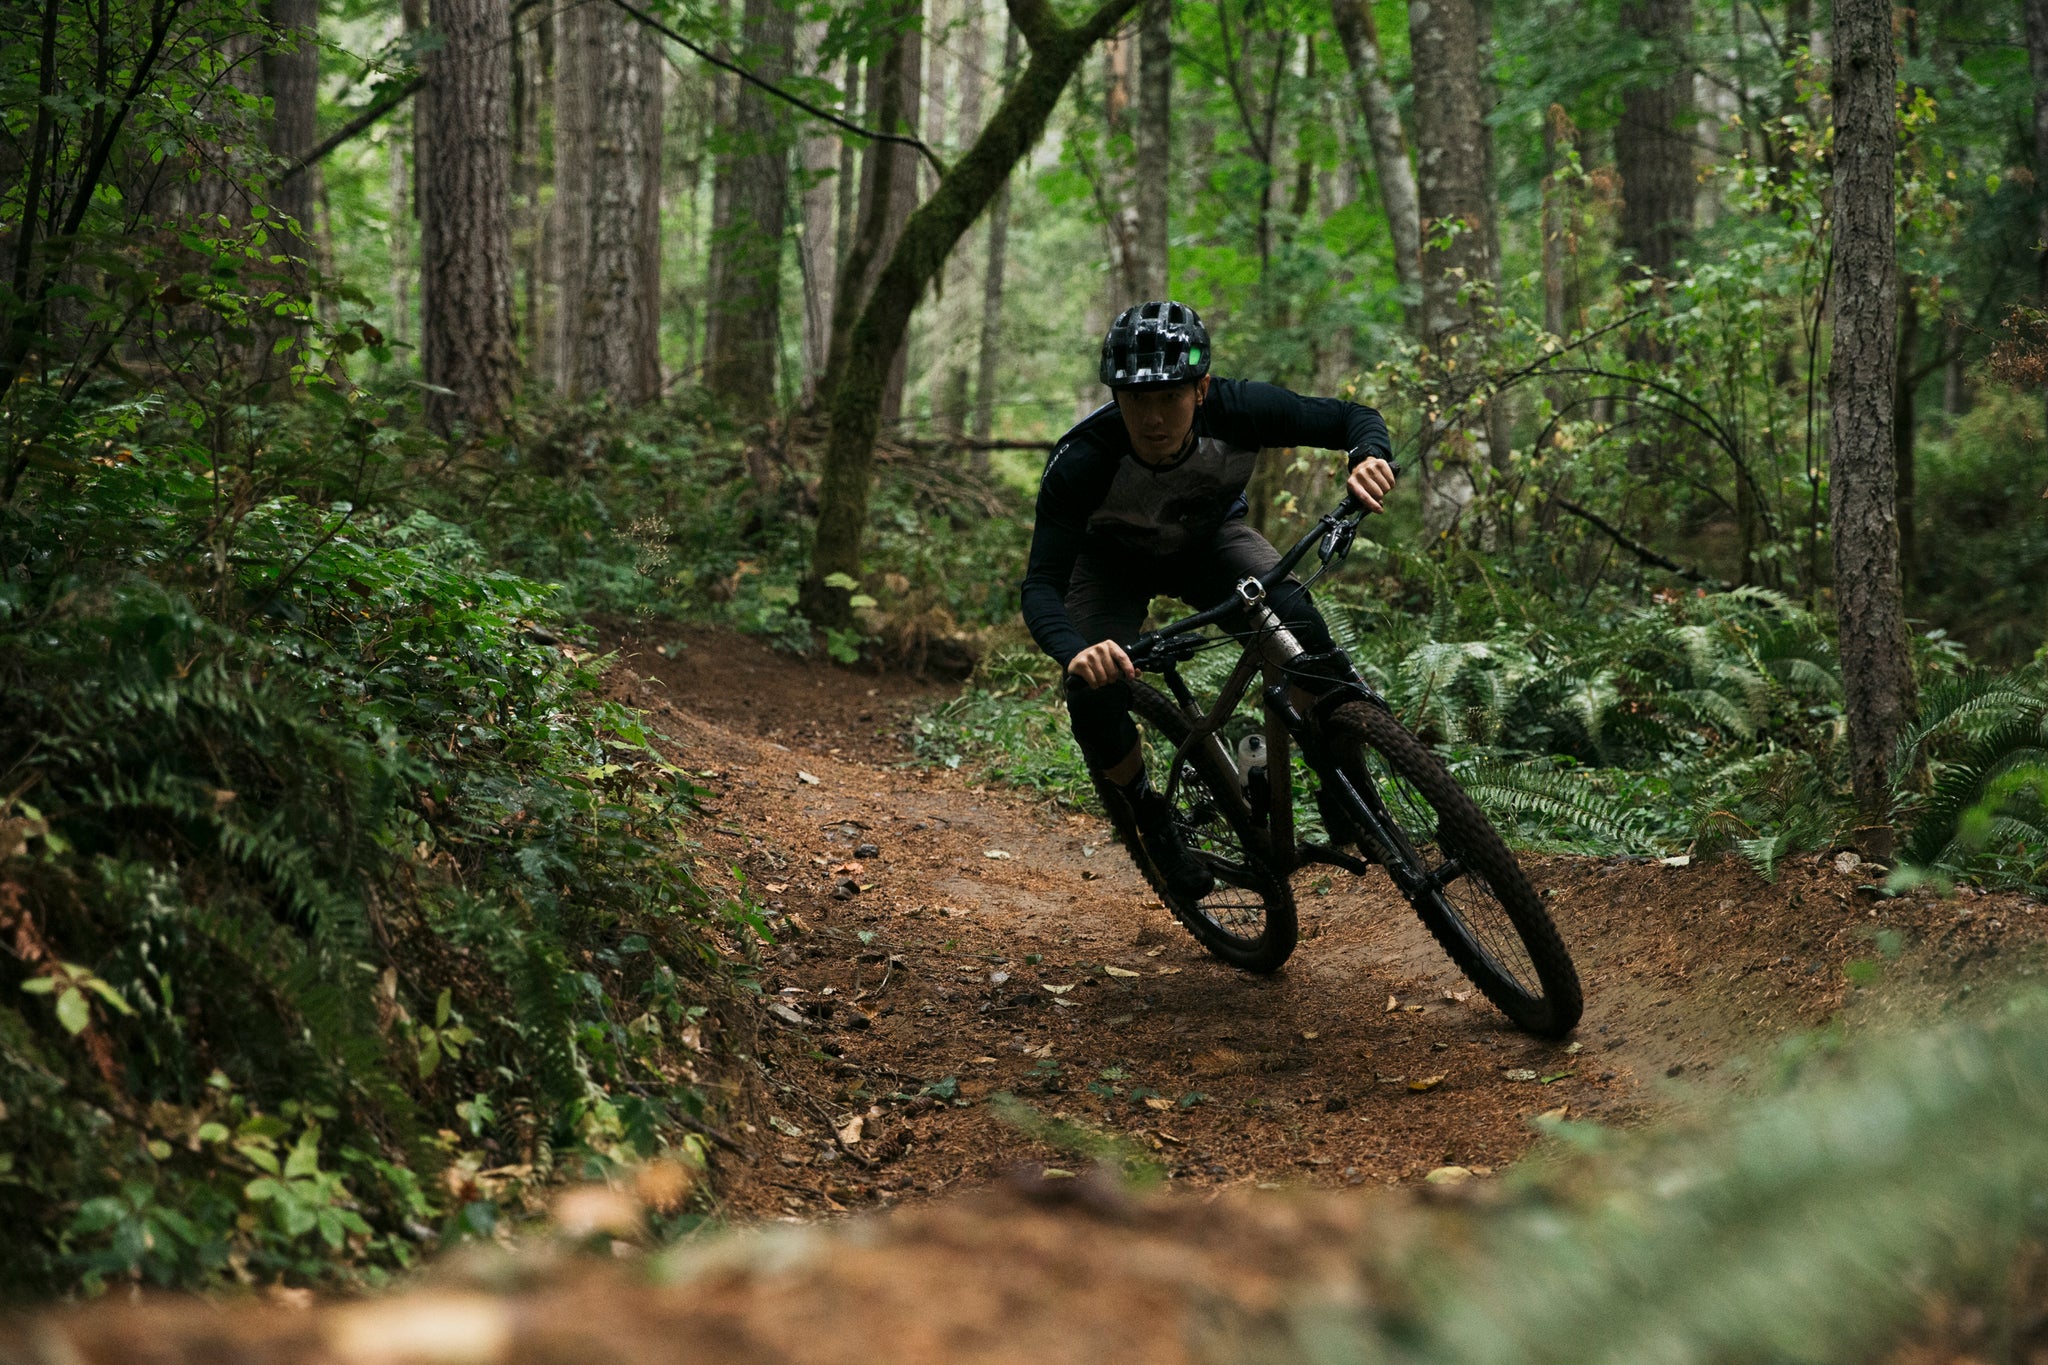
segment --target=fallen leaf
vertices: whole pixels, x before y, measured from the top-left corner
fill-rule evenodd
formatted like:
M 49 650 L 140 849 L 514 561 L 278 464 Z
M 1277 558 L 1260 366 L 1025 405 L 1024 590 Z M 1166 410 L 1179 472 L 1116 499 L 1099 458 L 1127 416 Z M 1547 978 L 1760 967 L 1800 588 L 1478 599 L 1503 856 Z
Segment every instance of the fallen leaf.
M 1446 1073 L 1440 1073 L 1435 1075 L 1415 1080 L 1408 1083 L 1409 1090 L 1413 1092 L 1423 1092 L 1435 1089 L 1446 1079 Z
M 1303 1039 L 1312 1041 L 1318 1039 L 1320 1035 L 1318 1031 L 1303 1031 L 1301 1035 Z
M 1163 1111 L 1173 1109 L 1173 1102 L 1161 1097 L 1153 1096 L 1145 1098 L 1144 1104 L 1149 1108 Z
M 847 861 L 837 864 L 829 869 L 831 875 L 836 877 L 843 876 L 858 878 L 864 874 L 864 865 L 858 861 Z
M 797 775 L 800 782 L 806 785 L 819 785 L 821 780 L 814 775 L 806 771 L 798 770 Z
M 1013 856 L 1008 852 L 1000 849 L 989 849 L 984 851 L 984 857 L 990 859 L 1009 859 Z
M 1144 955 L 1149 958 L 1155 958 L 1161 955 L 1165 950 L 1163 946 L 1150 949 Z
M 1039 1059 L 1050 1058 L 1053 1054 L 1053 1044 L 1049 1042 L 1038 1049 L 1024 1049 L 1024 1055 Z
M 1537 1121 L 1562 1122 L 1568 1117 L 1569 1105 L 1560 1105 L 1553 1109 L 1545 1111 L 1537 1116 Z
M 768 1008 L 770 1014 L 782 1022 L 795 1027 L 804 1027 L 809 1023 L 804 1016 L 794 1009 L 779 1002 L 772 1002 Z
M 784 892 L 788 889 L 788 883 L 765 883 L 765 890 L 770 893 L 777 894 Z
M 1398 1011 L 1400 1007 L 1398 1000 L 1396 996 L 1390 995 L 1387 999 L 1384 1011 L 1389 1013 Z
M 769 1126 L 778 1132 L 790 1137 L 801 1138 L 805 1136 L 805 1130 L 779 1115 L 771 1115 L 768 1120 Z
M 1078 1002 L 1061 997 L 1056 997 L 1053 1002 L 1054 1006 L 1065 1008 L 1078 1008 Z
M 1583 1050 L 1584 1044 L 1578 1041 L 1574 1041 L 1566 1046 L 1565 1051 L 1568 1055 L 1575 1055 L 1579 1053 Z
M 1113 977 L 1126 978 L 1133 978 L 1138 977 L 1140 973 L 1120 967 L 1107 964 L 1104 969 L 1106 974 Z
M 860 1115 L 855 1115 L 836 1130 L 836 1135 L 841 1144 L 850 1147 L 856 1145 L 861 1141 L 865 1122 L 864 1117 Z
M 1156 974 L 1160 976 L 1167 976 L 1181 973 L 1184 970 L 1178 966 L 1166 966 L 1158 969 Z
M 1535 1070 L 1526 1068 L 1519 1068 L 1503 1071 L 1503 1078 L 1512 1081 L 1534 1081 L 1538 1078 Z
M 1403 1012 L 1417 1013 L 1424 1012 L 1426 1007 L 1422 1005 L 1411 1004 L 1402 1007 Z
M 991 1056 L 983 1056 L 970 1059 L 970 1064 L 975 1065 L 981 1065 L 994 1064 L 999 1060 Z
M 1010 978 L 1010 974 L 1005 971 L 998 970 L 991 972 L 989 979 L 990 984 L 999 986 L 1006 983 Z
M 1470 1169 L 1462 1166 L 1449 1165 L 1437 1167 L 1429 1172 L 1424 1178 L 1427 1183 L 1447 1186 L 1463 1184 L 1473 1178 L 1475 1173 Z
M 1576 1071 L 1567 1070 L 1540 1078 L 1540 1083 L 1546 1085 L 1574 1076 Z
M 566 1190 L 555 1199 L 552 1206 L 553 1219 L 558 1229 L 572 1239 L 581 1240 L 601 1233 L 611 1237 L 631 1238 L 644 1232 L 643 1210 L 638 1201 L 622 1192 L 599 1185 L 581 1185 Z
M 1454 992 L 1447 989 L 1443 993 L 1443 999 L 1457 1003 L 1462 1003 L 1470 998 L 1472 992 L 1468 990 L 1461 992 Z
M 1185 1140 L 1175 1136 L 1163 1130 L 1154 1129 L 1155 1135 L 1167 1142 L 1180 1146 L 1186 1145 Z
M 1041 983 L 1041 988 L 1049 993 L 1056 995 L 1062 995 L 1074 989 L 1073 983 L 1057 985 Z

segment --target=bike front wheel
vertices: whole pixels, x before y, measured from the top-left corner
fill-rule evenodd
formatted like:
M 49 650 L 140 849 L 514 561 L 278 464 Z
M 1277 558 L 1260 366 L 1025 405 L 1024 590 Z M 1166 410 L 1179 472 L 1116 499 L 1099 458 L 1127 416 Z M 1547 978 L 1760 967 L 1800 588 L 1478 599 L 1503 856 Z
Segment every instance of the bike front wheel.
M 1296 909 L 1286 877 L 1276 874 L 1264 852 L 1264 837 L 1232 769 L 1205 746 L 1193 747 L 1174 784 L 1174 819 L 1188 848 L 1216 877 L 1215 889 L 1196 901 L 1175 894 L 1145 851 L 1129 807 L 1115 787 L 1098 777 L 1095 786 L 1116 832 L 1159 899 L 1204 947 L 1219 959 L 1244 970 L 1269 974 L 1288 959 L 1299 940 Z M 1130 683 L 1133 715 L 1175 750 L 1186 740 L 1192 725 L 1170 698 L 1141 681 Z M 1154 786 L 1166 791 L 1169 777 L 1155 769 Z
M 1544 1037 L 1564 1036 L 1579 1022 L 1583 1008 L 1580 982 L 1567 949 L 1541 899 L 1488 817 L 1457 782 L 1439 758 L 1382 706 L 1357 700 L 1337 708 L 1322 725 L 1334 762 L 1357 795 L 1394 837 L 1396 848 L 1366 850 L 1390 867 L 1400 864 L 1413 890 L 1403 889 L 1420 919 L 1462 972 L 1519 1028 Z

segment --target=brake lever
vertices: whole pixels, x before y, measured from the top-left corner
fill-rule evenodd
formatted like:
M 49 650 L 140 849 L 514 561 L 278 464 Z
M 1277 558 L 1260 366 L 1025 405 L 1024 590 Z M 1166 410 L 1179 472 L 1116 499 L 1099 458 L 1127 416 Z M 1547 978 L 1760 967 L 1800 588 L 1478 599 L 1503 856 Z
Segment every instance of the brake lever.
M 1319 552 L 1321 560 L 1326 566 L 1335 559 L 1340 561 L 1348 555 L 1356 536 L 1359 524 L 1357 520 L 1342 520 L 1330 527 L 1322 539 Z

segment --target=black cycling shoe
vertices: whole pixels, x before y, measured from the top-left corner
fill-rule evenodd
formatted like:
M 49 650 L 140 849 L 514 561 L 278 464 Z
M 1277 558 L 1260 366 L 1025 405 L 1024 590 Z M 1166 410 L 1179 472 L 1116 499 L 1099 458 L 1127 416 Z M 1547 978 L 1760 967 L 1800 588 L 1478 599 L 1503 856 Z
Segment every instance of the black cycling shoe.
M 1199 901 L 1215 888 L 1215 876 L 1185 845 L 1173 816 L 1172 808 L 1164 796 L 1148 788 L 1130 798 L 1133 814 L 1144 849 L 1173 894 L 1191 903 Z

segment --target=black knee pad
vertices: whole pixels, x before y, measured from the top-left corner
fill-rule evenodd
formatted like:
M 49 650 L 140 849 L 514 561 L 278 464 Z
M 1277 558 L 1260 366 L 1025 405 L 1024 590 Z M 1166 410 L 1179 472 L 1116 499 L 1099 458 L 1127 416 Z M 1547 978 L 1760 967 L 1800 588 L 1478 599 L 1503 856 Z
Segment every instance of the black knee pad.
M 1102 688 L 1091 688 L 1070 675 L 1065 691 L 1072 729 L 1077 743 L 1092 770 L 1098 772 L 1111 768 L 1127 756 L 1138 739 L 1137 729 L 1130 716 L 1131 699 L 1128 684 L 1120 680 Z

